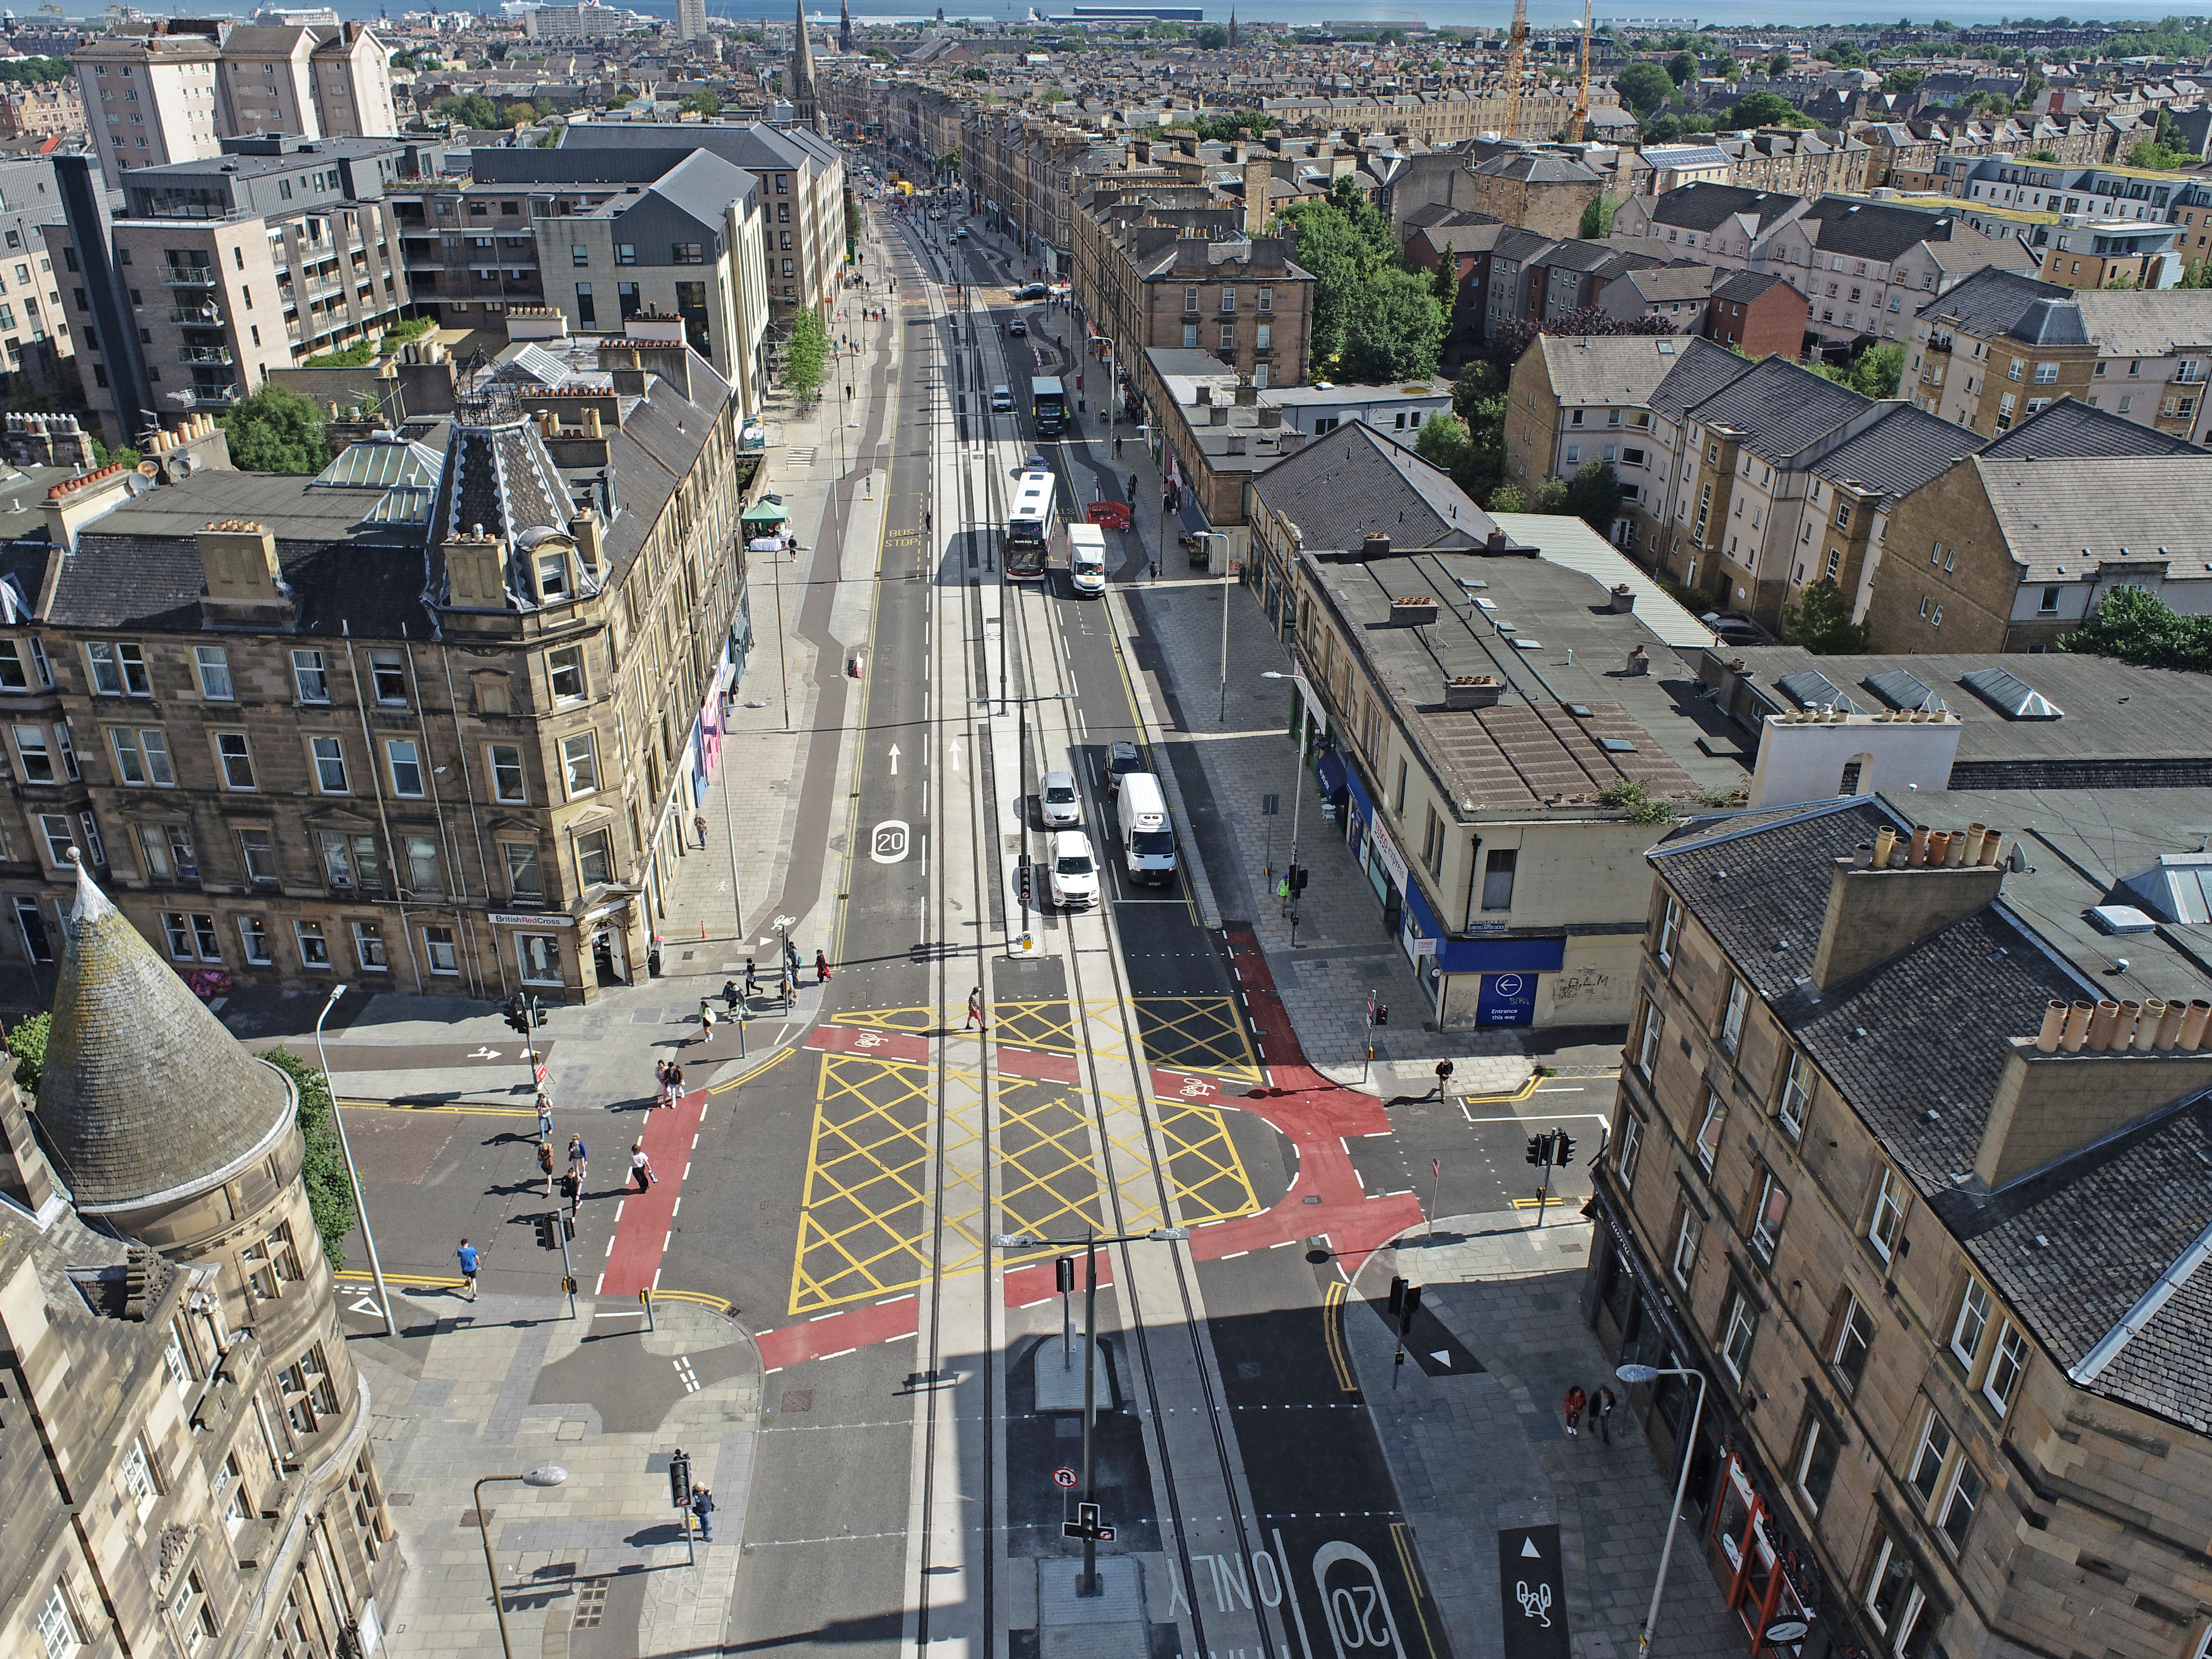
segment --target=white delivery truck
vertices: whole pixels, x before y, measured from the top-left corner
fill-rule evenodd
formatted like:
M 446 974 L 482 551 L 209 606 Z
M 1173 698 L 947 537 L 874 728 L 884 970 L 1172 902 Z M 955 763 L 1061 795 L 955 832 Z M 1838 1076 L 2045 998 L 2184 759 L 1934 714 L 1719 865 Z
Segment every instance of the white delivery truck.
M 1133 773 L 1121 777 L 1116 801 L 1117 817 L 1125 866 L 1132 881 L 1146 884 L 1165 884 L 1174 880 L 1176 867 L 1175 836 L 1158 780 L 1151 773 Z
M 1078 521 L 1066 526 L 1070 586 L 1077 596 L 1100 597 L 1105 592 L 1106 580 L 1104 531 L 1098 526 Z

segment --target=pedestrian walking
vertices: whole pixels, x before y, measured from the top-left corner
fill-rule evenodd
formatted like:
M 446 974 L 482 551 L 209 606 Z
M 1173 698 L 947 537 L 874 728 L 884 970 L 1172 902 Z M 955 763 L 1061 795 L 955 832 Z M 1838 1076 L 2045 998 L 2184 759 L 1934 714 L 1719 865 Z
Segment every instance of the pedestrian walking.
M 817 985 L 827 983 L 831 976 L 830 968 L 823 950 L 817 948 L 814 963 Z
M 698 839 L 698 845 L 702 848 L 706 847 L 708 841 L 708 820 L 703 811 L 697 811 L 694 813 L 693 823 Z
M 1586 1395 L 1579 1384 L 1571 1385 L 1565 1395 L 1563 1404 L 1567 1434 L 1571 1437 L 1578 1435 L 1578 1425 L 1586 1404 Z
M 984 1025 L 984 1011 L 981 989 L 979 984 L 971 990 L 967 1006 L 967 1020 L 963 1029 L 988 1029 Z
M 664 1106 L 669 1103 L 668 1097 L 670 1062 L 664 1058 L 656 1060 L 655 1070 L 658 1103 Z
M 740 1004 L 740 995 L 734 980 L 726 980 L 721 994 L 725 1002 L 727 1013 L 732 1017 L 736 1015 Z
M 1133 507 L 1138 498 L 1139 484 L 1138 476 L 1133 473 L 1129 476 L 1127 495 Z
M 702 998 L 700 1003 L 701 1034 L 698 1041 L 703 1043 L 711 1040 L 718 1017 L 715 1013 L 708 999 Z
M 480 1261 L 479 1253 L 465 1237 L 461 1241 L 456 1254 L 466 1286 L 466 1299 L 474 1302 L 477 1298 L 477 1288 Z
M 1122 453 L 1122 447 L 1125 439 L 1121 435 L 1117 434 L 1114 440 L 1114 454 L 1118 459 Z
M 682 1067 L 672 1059 L 667 1068 L 665 1087 L 666 1097 L 665 1104 L 672 1110 L 678 1106 L 684 1090 L 684 1080 Z
M 568 1151 L 568 1169 L 580 1183 L 587 1172 L 588 1161 L 586 1144 L 580 1134 L 572 1134 Z
M 703 1485 L 694 1485 L 690 1506 L 692 1513 L 697 1519 L 701 1530 L 701 1541 L 711 1542 L 710 1517 L 716 1508 L 710 1489 Z
M 1615 1396 L 1608 1386 L 1601 1386 L 1589 1405 L 1589 1417 L 1599 1436 L 1608 1446 L 1611 1443 L 1609 1419 L 1616 1404 Z
M 795 975 L 800 968 L 800 957 L 798 949 L 786 934 L 783 942 L 784 960 L 790 973 Z
M 644 1192 L 657 1181 L 657 1176 L 653 1170 L 641 1139 L 634 1142 L 630 1158 L 632 1175 L 639 1192 Z
M 745 959 L 744 970 L 744 993 L 748 999 L 757 993 L 758 977 L 755 960 L 750 956 Z
M 539 1168 L 544 1177 L 546 1196 L 552 1197 L 556 1159 L 549 1140 L 540 1140 L 537 1146 L 538 1161 Z
M 579 1212 L 581 1187 L 581 1180 L 576 1168 L 573 1165 L 561 1177 L 562 1195 L 567 1206 L 569 1216 L 573 1219 Z
M 548 1096 L 542 1090 L 536 1096 L 536 1108 L 538 1122 L 538 1133 L 541 1142 L 550 1142 L 553 1131 L 552 1110 Z

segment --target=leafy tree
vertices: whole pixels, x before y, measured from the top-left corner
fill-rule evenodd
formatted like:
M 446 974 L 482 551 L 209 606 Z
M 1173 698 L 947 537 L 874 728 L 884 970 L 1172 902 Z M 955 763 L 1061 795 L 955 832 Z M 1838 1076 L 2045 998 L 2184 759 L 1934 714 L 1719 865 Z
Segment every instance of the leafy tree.
M 6 1048 L 14 1060 L 13 1078 L 19 1090 L 34 1106 L 41 1079 L 44 1058 L 50 1035 L 51 1015 L 42 1012 L 26 1019 L 6 1035 Z
M 1066 100 L 1068 95 L 1063 88 L 1054 86 L 1045 88 L 1039 95 L 1042 102 L 1048 106 Z
M 1842 68 L 1865 68 L 1868 63 L 1865 53 L 1855 45 L 1846 40 L 1837 40 L 1818 55 L 1823 59 Z
M 1360 282 L 1363 246 L 1349 221 L 1328 200 L 1298 204 L 1288 214 L 1297 228 L 1297 263 L 1315 276 L 1309 332 L 1311 366 L 1316 370 L 1334 360 L 1344 347 L 1346 325 L 1352 299 Z
M 963 158 L 960 151 L 957 147 L 950 149 L 938 159 L 937 165 L 939 171 L 957 175 L 963 167 Z
M 1686 85 L 1698 79 L 1701 73 L 1701 64 L 1696 55 L 1687 49 L 1676 53 L 1665 65 L 1665 71 L 1676 87 Z
M 1200 139 L 1215 142 L 1231 141 L 1247 132 L 1256 135 L 1278 125 L 1277 117 L 1260 112 L 1241 109 L 1219 115 L 1200 115 L 1188 124 Z
M 1509 481 L 1498 483 L 1492 493 L 1486 504 L 1486 510 L 1494 513 L 1522 513 L 1528 510 L 1524 493 L 1517 484 Z
M 827 330 L 817 313 L 811 307 L 801 308 L 794 320 L 787 344 L 784 378 L 787 386 L 801 405 L 808 404 L 817 396 L 828 366 L 830 342 Z
M 1202 25 L 1196 30 L 1193 39 L 1200 48 L 1210 51 L 1218 51 L 1225 48 L 1228 44 L 1228 33 L 1225 27 L 1216 25 Z
M 1826 576 L 1803 591 L 1800 599 L 1783 605 L 1784 641 L 1802 646 L 1814 654 L 1852 654 L 1864 650 L 1868 629 L 1850 621 L 1850 605 L 1832 576 Z
M 532 103 L 518 100 L 509 103 L 503 110 L 500 125 L 510 128 L 532 125 L 539 118 L 539 110 Z
M 1810 122 L 1784 99 L 1771 93 L 1761 91 L 1747 94 L 1733 106 L 1728 115 L 1729 125 L 1737 128 L 1777 127 L 1793 125 L 1809 125 Z
M 1609 194 L 1601 194 L 1585 205 L 1577 232 L 1583 240 L 1601 240 L 1610 234 L 1617 211 L 1625 198 Z
M 232 406 L 218 421 L 225 431 L 233 464 L 242 471 L 302 475 L 319 473 L 331 458 L 322 416 L 313 401 L 270 384 Z
M 2027 159 L 2032 161 L 2051 163 L 2058 163 L 2062 158 L 2055 149 L 2044 149 L 2032 152 Z
M 1888 72 L 1884 76 L 1881 89 L 1885 94 L 1898 94 L 1911 93 L 1917 88 L 1924 79 L 1925 70 L 1917 68 L 1904 67 Z
M 68 58 L 48 57 L 28 57 L 0 63 L 0 82 L 34 86 L 73 81 L 76 75 L 71 62 Z
M 1496 367 L 1486 359 L 1476 358 L 1467 363 L 1453 386 L 1454 412 L 1463 422 L 1472 423 L 1480 406 L 1503 392 L 1503 380 Z
M 696 113 L 706 118 L 712 118 L 720 114 L 721 100 L 718 93 L 710 88 L 703 88 L 685 97 L 682 101 L 681 107 L 684 112 Z
M 2129 165 L 2149 170 L 2175 170 L 2194 165 L 2199 159 L 2186 148 L 2177 123 L 2166 110 L 2160 109 L 2154 137 L 2132 144 L 2128 153 Z
M 451 120 L 455 126 L 484 131 L 497 130 L 502 125 L 497 107 L 480 92 L 440 100 L 434 108 Z
M 315 1225 L 333 1273 L 343 1269 L 345 1241 L 355 1223 L 358 1208 L 333 1120 L 332 1099 L 326 1076 L 300 1057 L 280 1047 L 263 1052 L 259 1057 L 287 1073 L 294 1081 L 298 1095 L 297 1121 L 305 1145 L 301 1176 Z
M 1401 269 L 1378 269 L 1356 288 L 1346 316 L 1346 343 L 1341 357 L 1343 373 L 1357 382 L 1427 379 L 1434 375 L 1448 321 L 1445 311 L 1421 276 Z
M 1437 467 L 1454 473 L 1474 453 L 1474 442 L 1467 423 L 1455 415 L 1435 415 L 1422 424 L 1414 446 L 1418 454 Z
M 1896 398 L 1904 364 L 1905 350 L 1903 344 L 1892 343 L 1870 347 L 1861 354 L 1844 382 L 1852 389 L 1870 398 L 1886 400 Z
M 1785 50 L 1776 52 L 1768 61 L 1766 68 L 1769 77 L 1778 78 L 1789 76 L 1792 72 L 1793 65 L 1790 53 Z
M 1643 135 L 1647 143 L 1667 143 L 1687 135 L 1709 134 L 1716 129 L 1712 118 L 1689 116 L 1659 116 L 1643 125 Z
M 1600 460 L 1583 464 L 1567 486 L 1567 511 L 1582 519 L 1601 536 L 1609 536 L 1614 520 L 1618 516 L 1621 495 L 1620 483 L 1613 464 Z
M 1665 69 L 1646 58 L 1628 64 L 1615 78 L 1615 87 L 1630 110 L 1639 117 L 1649 116 L 1673 95 L 1677 87 Z
M 1540 514 L 1565 516 L 1572 513 L 1568 482 L 1553 476 L 1544 480 L 1539 487 L 1528 510 Z
M 990 78 L 988 70 L 979 66 L 968 66 L 960 70 L 959 76 L 962 80 L 970 82 L 988 82 Z
M 2212 670 L 2212 617 L 2181 616 L 2145 589 L 2123 586 L 2112 591 L 2079 627 L 2058 640 L 2058 650 L 2112 657 L 2140 665 L 2203 672 Z
M 1451 328 L 1460 294 L 1457 256 L 1448 253 L 1432 268 L 1430 277 L 1431 293 L 1443 311 L 1447 334 Z

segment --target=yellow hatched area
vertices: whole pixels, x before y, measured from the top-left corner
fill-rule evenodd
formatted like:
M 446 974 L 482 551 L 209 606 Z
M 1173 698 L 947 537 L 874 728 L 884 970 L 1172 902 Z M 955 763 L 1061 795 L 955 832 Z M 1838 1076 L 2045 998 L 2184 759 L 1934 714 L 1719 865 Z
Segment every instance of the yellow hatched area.
M 1036 1001 L 1005 1001 L 994 1005 L 992 1034 L 998 1042 L 1043 1052 L 1073 1055 L 1084 1051 L 1076 1024 L 1075 1006 L 1061 999 Z M 1109 1000 L 1082 1004 L 1080 1017 L 1116 1024 L 1120 1004 Z M 1102 1057 L 1121 1058 L 1127 1052 L 1122 1043 L 1110 1040 L 1093 1042 L 1091 1051 Z
M 942 1009 L 921 1006 L 840 1012 L 832 1018 L 834 1024 L 868 1028 L 920 1034 L 933 1033 L 943 1027 L 946 1019 Z
M 1148 1064 L 1177 1069 L 1199 1071 L 1229 1080 L 1256 1085 L 1261 1081 L 1259 1066 L 1235 999 L 1224 995 L 1134 998 L 1140 1040 Z
M 788 1310 L 796 1316 L 914 1289 L 929 1275 L 935 1161 L 931 1146 L 930 1066 L 825 1053 L 822 1059 Z M 985 1258 L 975 1121 L 953 1114 L 946 1123 L 945 1273 L 975 1271 Z

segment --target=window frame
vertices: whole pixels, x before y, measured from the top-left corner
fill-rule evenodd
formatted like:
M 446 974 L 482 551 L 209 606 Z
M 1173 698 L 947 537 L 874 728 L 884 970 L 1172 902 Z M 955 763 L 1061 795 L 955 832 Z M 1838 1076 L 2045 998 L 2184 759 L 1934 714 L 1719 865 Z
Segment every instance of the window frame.
M 1653 1079 L 1663 1037 L 1666 1021 L 1664 1012 L 1655 1000 L 1647 1000 L 1643 1030 L 1639 1042 L 1636 1063 L 1638 1070 L 1648 1082 Z
M 1692 1144 L 1693 1158 L 1709 1182 L 1713 1177 L 1729 1110 L 1729 1103 L 1709 1083 L 1705 1111 Z
M 1746 1236 L 1750 1249 L 1763 1261 L 1771 1265 L 1778 1250 L 1780 1235 L 1785 1225 L 1792 1197 L 1776 1170 L 1762 1165 L 1759 1188 Z M 1776 1198 L 1779 1199 L 1779 1214 L 1772 1214 Z
M 1994 1295 L 1977 1278 L 1969 1273 L 1946 1346 L 1948 1351 L 1971 1376 L 1978 1361 L 1984 1340 L 1988 1336 L 1994 1309 Z M 1962 1349 L 1959 1338 L 1970 1316 L 1975 1321 L 1973 1339 Z
M 217 732 L 211 734 L 214 739 L 218 766 L 225 791 L 230 793 L 258 793 L 258 784 L 247 734 L 242 732 Z M 244 782 L 239 781 L 234 765 L 243 768 Z
M 1718 1352 L 1723 1365 L 1736 1381 L 1742 1382 L 1748 1369 L 1751 1352 L 1755 1344 L 1759 1317 L 1758 1310 L 1748 1293 L 1739 1285 L 1732 1290 L 1722 1324 Z
M 1747 983 L 1739 976 L 1732 976 L 1717 1041 L 1723 1053 L 1733 1058 L 1739 1054 L 1743 1034 L 1747 1019 L 1751 993 Z
M 486 745 L 487 769 L 494 803 L 503 805 L 527 805 L 529 801 L 526 771 L 521 746 L 518 744 L 490 744 Z M 502 766 L 499 757 L 504 752 L 513 756 L 511 769 L 518 787 L 518 793 L 512 795 L 501 793 L 502 774 L 510 769 Z
M 235 685 L 226 646 L 204 646 L 193 647 L 195 678 L 203 699 L 212 702 L 236 702 Z
M 1885 1164 L 1879 1173 L 1875 1200 L 1863 1237 L 1883 1263 L 1892 1264 L 1909 1211 L 1911 1195 L 1903 1177 L 1893 1168 Z M 1885 1214 L 1892 1218 L 1886 1237 L 1883 1224 Z
M 1998 1333 L 1979 1391 L 2001 1419 L 2008 1415 L 2027 1370 L 2030 1352 L 2026 1330 L 2008 1316 L 2000 1322 Z M 2008 1373 L 2000 1385 L 2000 1370 Z
M 308 738 L 311 767 L 316 780 L 318 793 L 326 795 L 348 796 L 351 794 L 349 772 L 346 764 L 343 740 L 340 737 L 309 734 Z M 337 787 L 331 787 L 328 767 L 337 768 Z M 324 753 L 325 745 L 329 745 L 329 753 Z
M 1680 898 L 1668 892 L 1664 897 L 1658 941 L 1654 952 L 1656 958 L 1663 965 L 1671 968 L 1674 954 L 1679 946 L 1683 909 Z
M 295 648 L 289 653 L 297 701 L 303 706 L 324 707 L 331 704 L 328 661 L 324 651 L 310 648 Z M 320 687 L 320 696 L 309 695 L 308 678 L 310 675 Z M 309 658 L 315 659 L 312 666 L 301 660 Z
M 562 776 L 566 798 L 572 800 L 596 794 L 600 787 L 596 751 L 596 732 L 587 730 L 559 738 L 557 746 L 562 765 Z M 575 744 L 583 745 L 581 758 L 585 768 L 588 769 L 588 781 L 580 785 L 578 757 L 571 750 Z
M 1824 1506 L 1840 1460 L 1842 1443 L 1817 1413 L 1808 1413 L 1807 1425 L 1801 1437 L 1799 1450 L 1791 1468 L 1791 1485 L 1811 1513 L 1817 1515 Z M 1826 1468 L 1817 1494 L 1807 1480 L 1817 1452 L 1824 1445 L 1829 1449 Z
M 1840 1382 L 1847 1396 L 1854 1396 L 1864 1376 L 1871 1358 L 1873 1343 L 1878 1334 L 1878 1323 L 1869 1308 L 1855 1293 L 1847 1291 L 1837 1322 L 1835 1336 L 1826 1346 L 1825 1363 L 1833 1376 Z M 1847 1364 L 1844 1358 L 1845 1350 L 1855 1343 L 1858 1352 L 1855 1365 Z
M 413 738 L 392 738 L 385 741 L 386 770 L 395 797 L 405 799 L 425 799 L 428 795 L 428 771 L 419 739 Z M 413 772 L 413 788 L 406 787 L 402 781 L 402 764 Z M 410 757 L 403 763 L 398 753 L 404 748 Z
M 1932 1510 L 1934 1529 L 1954 1554 L 1962 1553 L 1981 1498 L 1987 1492 L 1987 1484 L 1968 1456 L 1961 1455 L 1955 1462 L 1941 1502 Z M 1962 1497 L 1965 1504 L 1963 1519 L 1958 1514 Z
M 1668 1272 L 1679 1288 L 1687 1290 L 1695 1273 L 1701 1242 L 1703 1222 L 1695 1207 L 1685 1202 L 1682 1206 L 1674 1243 L 1668 1257 Z
M 1808 1053 L 1794 1046 L 1786 1050 L 1782 1091 L 1777 1103 L 1776 1120 L 1787 1137 L 1794 1143 L 1802 1142 L 1813 1103 L 1817 1068 Z M 1794 1121 L 1790 1115 L 1790 1105 L 1794 1097 L 1800 1107 Z
M 1613 1159 L 1616 1174 L 1624 1188 L 1632 1188 L 1642 1149 L 1644 1137 L 1642 1122 L 1633 1110 L 1624 1109 L 1622 1127 Z

